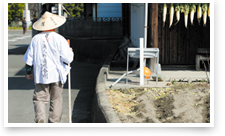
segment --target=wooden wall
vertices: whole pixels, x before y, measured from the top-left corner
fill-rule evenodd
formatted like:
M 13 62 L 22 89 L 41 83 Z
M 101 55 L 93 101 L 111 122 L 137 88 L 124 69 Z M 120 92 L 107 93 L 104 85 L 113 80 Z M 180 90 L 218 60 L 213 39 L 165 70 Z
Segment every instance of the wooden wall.
M 195 65 L 195 57 L 197 49 L 198 48 L 210 48 L 210 21 L 208 17 L 207 20 L 207 26 L 203 28 L 203 20 L 201 20 L 201 24 L 199 25 L 197 20 L 197 16 L 195 12 L 194 22 L 194 26 L 192 26 L 190 22 L 190 18 L 188 15 L 188 28 L 186 29 L 184 25 L 184 15 L 182 12 L 180 15 L 180 19 L 179 23 L 174 26 L 174 25 L 170 28 L 169 27 L 169 5 L 168 8 L 168 14 L 167 14 L 165 27 L 163 27 L 161 4 L 159 4 L 158 11 L 158 47 L 160 50 L 160 64 L 165 65 Z M 174 13 L 174 17 L 173 24 L 175 24 L 176 20 L 176 17 Z M 150 41 L 148 41 L 148 47 L 150 47 Z M 149 24 L 148 26 L 150 26 L 150 21 Z M 149 32 L 148 31 L 148 36 L 149 36 Z M 150 39 L 149 37 L 147 38 Z

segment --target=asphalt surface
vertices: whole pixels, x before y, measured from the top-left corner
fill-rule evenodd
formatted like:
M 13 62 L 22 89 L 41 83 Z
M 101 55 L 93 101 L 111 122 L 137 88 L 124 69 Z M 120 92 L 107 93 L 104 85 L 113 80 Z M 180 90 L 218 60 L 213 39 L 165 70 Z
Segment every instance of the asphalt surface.
M 28 31 L 26 35 L 22 35 L 22 30 L 12 31 L 14 30 L 9 30 L 8 33 L 8 123 L 34 123 L 34 115 L 35 115 L 33 106 L 32 99 L 34 88 L 34 84 L 33 80 L 27 80 L 25 77 L 25 64 L 23 60 L 23 55 L 24 55 L 29 44 L 31 40 L 31 31 Z M 101 63 L 79 62 L 75 60 L 71 63 L 72 70 L 71 71 L 71 89 L 72 111 L 72 123 L 91 123 L 90 116 L 91 107 L 92 99 L 95 89 L 96 82 L 96 78 L 100 69 L 102 65 Z M 66 82 L 64 86 L 63 97 L 63 113 L 61 123 L 69 123 L 68 102 L 68 87 Z M 50 105 L 46 105 L 46 110 L 48 111 Z

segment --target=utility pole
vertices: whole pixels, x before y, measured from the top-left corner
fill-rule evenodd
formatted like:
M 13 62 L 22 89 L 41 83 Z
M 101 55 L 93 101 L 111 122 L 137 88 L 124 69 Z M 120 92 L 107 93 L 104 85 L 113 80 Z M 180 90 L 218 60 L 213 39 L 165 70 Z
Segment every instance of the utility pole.
M 58 15 L 61 16 L 62 16 L 62 3 L 58 3 Z
M 149 43 L 147 46 L 147 47 L 154 48 L 159 48 L 158 45 L 158 9 L 159 11 L 158 7 L 158 3 L 151 3 L 150 6 L 150 14 L 151 18 L 149 18 L 150 22 L 150 30 L 149 35 L 148 37 L 150 38 Z M 152 73 L 156 73 L 157 64 L 156 66 L 157 59 L 155 58 L 151 58 L 149 64 L 150 64 L 150 68 Z
M 30 11 L 28 9 L 28 3 L 25 3 L 25 15 L 26 13 L 25 17 L 26 17 L 27 28 L 29 28 L 30 24 Z

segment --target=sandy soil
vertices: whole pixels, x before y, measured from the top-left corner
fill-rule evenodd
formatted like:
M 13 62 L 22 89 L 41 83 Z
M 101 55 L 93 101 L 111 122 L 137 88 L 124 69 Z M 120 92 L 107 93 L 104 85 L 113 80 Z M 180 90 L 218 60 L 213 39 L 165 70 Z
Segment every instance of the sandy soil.
M 111 90 L 107 90 L 108 97 L 111 104 L 120 119 L 122 123 L 210 123 L 210 88 L 209 84 L 203 83 L 193 84 L 183 83 L 179 83 L 167 88 L 135 88 L 127 89 Z

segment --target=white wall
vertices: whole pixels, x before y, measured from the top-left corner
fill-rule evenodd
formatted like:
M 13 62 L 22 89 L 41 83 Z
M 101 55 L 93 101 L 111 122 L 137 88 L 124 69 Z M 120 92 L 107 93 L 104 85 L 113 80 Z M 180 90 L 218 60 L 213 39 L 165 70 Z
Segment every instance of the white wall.
M 145 9 L 145 4 L 143 3 L 131 3 L 131 38 L 130 36 L 131 42 L 132 42 L 134 46 L 139 47 L 139 38 L 144 38 L 144 27 L 145 11 L 144 13 Z

